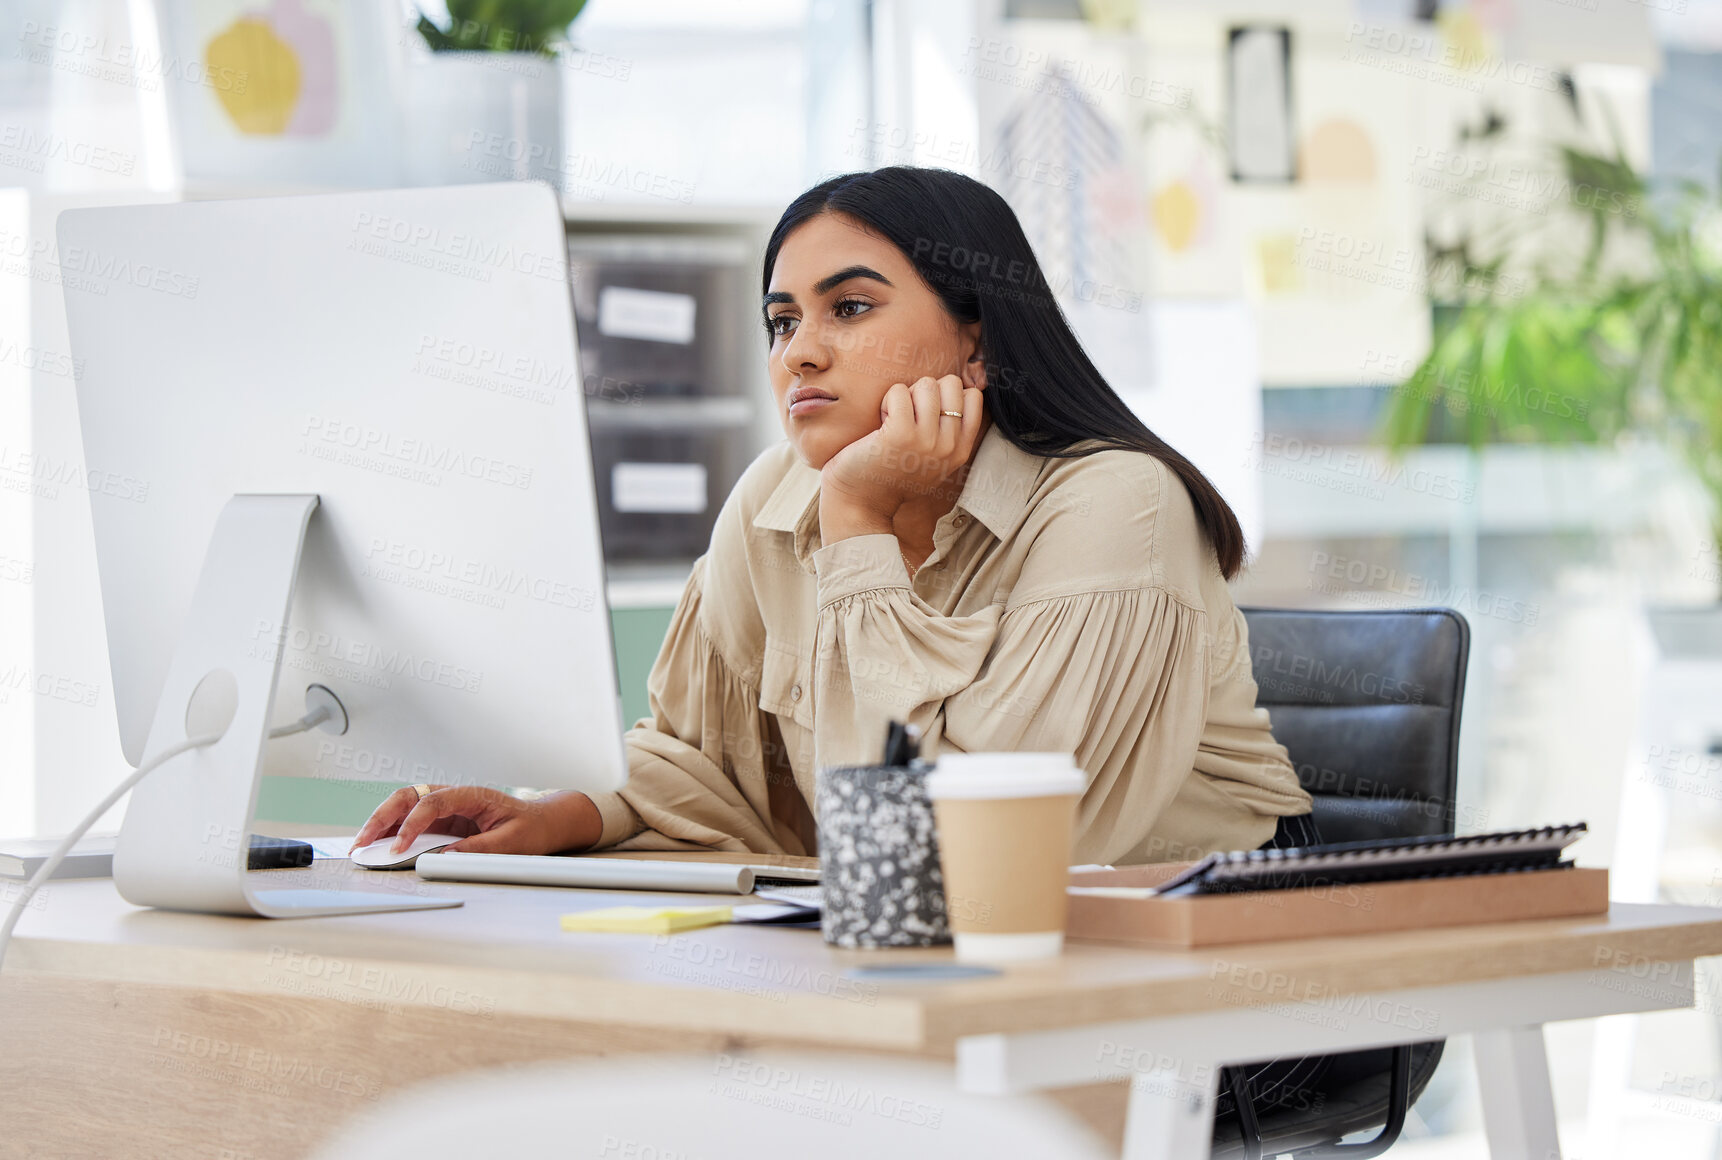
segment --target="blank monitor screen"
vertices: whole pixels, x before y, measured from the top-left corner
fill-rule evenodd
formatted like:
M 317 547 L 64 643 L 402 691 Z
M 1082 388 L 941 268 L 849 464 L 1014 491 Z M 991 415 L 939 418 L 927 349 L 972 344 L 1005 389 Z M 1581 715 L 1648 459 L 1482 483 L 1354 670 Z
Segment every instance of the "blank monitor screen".
M 300 717 L 311 682 L 334 689 L 351 717 L 344 737 L 315 731 L 269 742 L 263 772 L 321 778 L 613 789 L 625 780 L 626 764 L 562 218 L 548 186 L 503 183 L 447 188 L 76 210 L 61 215 L 59 230 L 71 340 L 84 369 L 77 385 L 110 655 L 125 756 L 137 765 L 218 513 L 238 493 L 317 493 L 288 625 L 255 624 L 246 650 L 268 650 L 285 638 L 273 724 Z

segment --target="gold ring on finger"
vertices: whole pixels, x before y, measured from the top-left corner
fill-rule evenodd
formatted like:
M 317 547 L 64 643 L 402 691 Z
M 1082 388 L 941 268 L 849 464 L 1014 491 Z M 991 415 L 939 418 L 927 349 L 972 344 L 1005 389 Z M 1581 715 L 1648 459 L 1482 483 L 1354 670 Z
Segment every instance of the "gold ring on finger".
M 941 415 L 960 419 L 963 418 L 963 412 L 954 410 L 942 410 Z

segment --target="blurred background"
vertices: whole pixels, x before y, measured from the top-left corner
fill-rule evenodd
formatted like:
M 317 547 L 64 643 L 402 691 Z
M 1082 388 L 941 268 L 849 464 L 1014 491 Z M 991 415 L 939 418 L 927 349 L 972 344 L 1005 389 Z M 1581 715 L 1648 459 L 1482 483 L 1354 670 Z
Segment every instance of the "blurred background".
M 0 16 L 0 837 L 64 832 L 121 769 L 89 518 L 90 473 L 83 464 L 61 286 L 90 272 L 54 245 L 54 215 L 70 206 L 500 180 L 546 180 L 562 195 L 628 720 L 645 712 L 644 679 L 684 579 L 734 478 L 781 431 L 768 401 L 756 300 L 762 238 L 788 200 L 824 175 L 898 162 L 948 167 L 989 182 L 1015 206 L 1085 344 L 1132 407 L 1214 478 L 1243 518 L 1254 560 L 1236 590 L 1242 604 L 1345 608 L 1449 605 L 1474 628 L 1461 752 L 1461 832 L 1588 820 L 1581 861 L 1613 867 L 1616 898 L 1722 904 L 1722 252 L 1722 0 L 430 0 L 6 0 Z M 1701 974 L 1697 1011 L 1550 1028 L 1558 1105 L 1573 1155 L 1722 1156 L 1717 976 Z M 1468 1051 L 1451 1048 L 1398 1153 L 1428 1157 L 1484 1154 Z M 263 818 L 352 829 L 389 788 L 333 768 L 265 786 Z M 433 343 L 423 373 L 524 396 L 559 386 L 491 352 Z

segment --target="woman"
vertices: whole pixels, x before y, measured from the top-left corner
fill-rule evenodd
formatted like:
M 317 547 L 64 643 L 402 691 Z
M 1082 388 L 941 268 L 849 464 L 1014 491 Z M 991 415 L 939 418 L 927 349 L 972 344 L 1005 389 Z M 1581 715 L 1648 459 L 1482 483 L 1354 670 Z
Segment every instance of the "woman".
M 813 854 L 815 769 L 877 760 L 892 718 L 920 725 L 923 751 L 1035 750 L 1073 752 L 1089 780 L 1079 813 L 1076 861 L 1120 864 L 1185 858 L 1287 838 L 1282 819 L 1306 816 L 1311 805 L 1255 701 L 1244 622 L 1225 588 L 1242 564 L 1245 543 L 1233 512 L 1201 472 L 1147 429 L 1103 380 L 1067 326 L 1012 210 L 987 186 L 948 171 L 898 167 L 831 178 L 803 194 L 784 213 L 765 250 L 763 316 L 773 397 L 787 437 L 752 463 L 721 508 L 708 553 L 696 562 L 649 680 L 651 714 L 626 734 L 631 778 L 618 794 L 563 793 L 528 801 L 481 787 L 403 788 L 382 804 L 357 837 L 360 845 L 398 831 L 400 848 L 428 827 L 469 835 L 454 850 L 533 853 L 612 847 Z

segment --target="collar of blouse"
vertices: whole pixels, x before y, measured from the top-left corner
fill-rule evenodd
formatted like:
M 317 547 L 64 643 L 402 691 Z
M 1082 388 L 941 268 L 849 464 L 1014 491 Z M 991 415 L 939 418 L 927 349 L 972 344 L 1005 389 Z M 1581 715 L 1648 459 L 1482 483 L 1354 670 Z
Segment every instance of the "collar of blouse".
M 1002 540 L 1018 523 L 1023 512 L 1028 506 L 1047 460 L 1024 451 L 1000 434 L 995 423 L 984 432 L 962 492 L 951 514 L 941 520 L 934 542 L 948 534 L 954 522 L 959 529 L 958 516 L 967 513 Z M 820 473 L 797 459 L 752 520 L 755 528 L 793 533 L 796 554 L 804 570 L 812 572 L 811 554 L 819 548 L 818 517 Z

